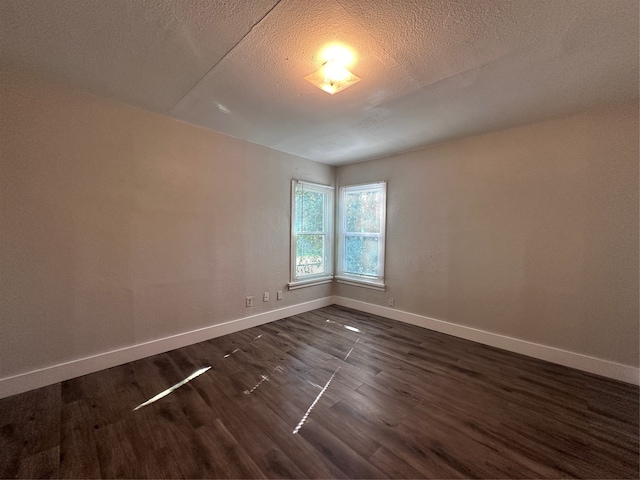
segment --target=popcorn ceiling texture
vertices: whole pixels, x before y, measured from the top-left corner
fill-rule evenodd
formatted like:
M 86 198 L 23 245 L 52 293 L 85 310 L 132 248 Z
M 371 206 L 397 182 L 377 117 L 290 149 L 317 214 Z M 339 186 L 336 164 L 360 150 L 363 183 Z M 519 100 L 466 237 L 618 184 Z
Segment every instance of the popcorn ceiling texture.
M 302 157 L 335 165 L 382 156 L 465 136 L 497 130 L 572 113 L 638 96 L 638 4 L 637 0 L 488 1 L 416 0 L 333 0 L 315 1 L 277 0 L 197 1 L 91 1 L 52 0 L 40 2 L 0 1 L 0 48 L 3 64 L 56 81 Z M 318 54 L 323 44 L 339 40 L 354 48 L 359 58 L 352 69 L 363 81 L 332 97 L 306 82 L 303 77 L 320 67 Z

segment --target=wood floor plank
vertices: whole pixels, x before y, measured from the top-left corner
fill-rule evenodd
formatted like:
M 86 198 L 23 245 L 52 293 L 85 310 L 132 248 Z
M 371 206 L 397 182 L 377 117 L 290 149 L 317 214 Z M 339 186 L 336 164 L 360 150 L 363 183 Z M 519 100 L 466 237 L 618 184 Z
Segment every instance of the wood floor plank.
M 376 452 L 379 448 L 380 444 L 377 438 L 367 426 L 358 422 L 351 417 L 343 414 L 342 410 L 333 408 L 337 403 L 333 405 L 324 405 L 318 403 L 310 416 L 311 420 L 316 418 L 320 420 L 323 428 L 329 433 L 347 445 L 352 450 L 363 458 L 368 458 Z M 339 391 L 336 396 L 341 396 Z
M 178 396 L 173 393 L 153 403 L 132 412 L 123 422 L 123 427 L 126 431 L 126 435 L 132 446 L 133 452 L 138 459 L 138 469 L 137 476 L 143 478 L 156 478 L 164 476 L 172 478 L 205 476 L 206 470 L 200 458 L 207 457 L 196 443 L 195 430 L 183 410 L 183 404 Z
M 81 399 L 62 406 L 59 470 L 59 478 L 100 478 L 100 466 L 98 460 L 95 436 L 95 424 L 93 414 L 85 399 Z
M 138 458 L 136 476 L 141 477 L 143 471 L 154 473 L 153 477 L 157 477 L 159 472 L 152 470 L 145 464 L 157 458 L 156 452 L 163 452 L 163 460 L 174 470 L 173 477 L 196 478 L 203 478 L 208 477 L 210 472 L 209 453 L 197 436 L 196 432 L 182 411 L 179 401 L 175 396 L 169 395 L 161 400 L 143 408 L 131 413 L 129 417 L 122 421 L 123 434 L 129 440 L 133 453 Z
M 271 423 L 264 421 L 264 410 L 250 406 L 246 406 L 240 410 L 236 408 L 229 408 L 224 417 L 224 423 L 233 436 L 259 468 L 268 478 L 304 478 L 308 476 L 281 450 L 282 442 L 271 440 L 270 435 L 278 437 Z M 286 432 L 285 437 L 291 436 L 290 432 Z
M 198 428 L 197 433 L 199 439 L 209 455 L 207 460 L 213 469 L 206 475 L 215 478 L 264 478 L 265 474 L 260 469 L 251 458 L 228 429 L 222 420 L 218 419 L 209 424 Z
M 15 431 L 15 427 L 12 425 L 5 425 L 0 428 L 0 478 L 18 478 L 18 473 L 20 465 L 21 453 L 21 442 L 17 439 L 19 438 Z
M 21 458 L 17 478 L 59 478 L 59 461 L 60 449 L 58 445 L 50 449 L 38 452 L 38 453 Z
M 639 441 L 640 407 L 638 387 L 334 305 L 0 400 L 0 478 L 446 478 L 639 478 Z
M 425 473 L 415 468 L 392 453 L 382 445 L 369 459 L 370 462 L 379 469 L 387 474 L 389 478 L 404 478 L 413 479 L 424 478 L 426 477 Z
M 60 441 L 61 389 L 60 384 L 56 384 L 0 400 L 0 448 L 0 478 L 4 478 L 5 474 L 9 478 L 20 475 L 20 471 L 26 472 L 39 471 L 44 473 L 52 471 L 57 477 L 58 467 L 56 463 L 54 470 L 50 463 L 50 456 L 54 449 L 59 447 Z M 42 467 L 36 466 L 39 458 L 43 463 Z
M 293 408 L 284 403 L 278 407 L 271 405 L 265 410 L 263 406 L 256 407 L 254 414 L 247 417 L 269 440 L 269 445 L 277 445 L 279 449 L 293 461 L 297 468 L 301 470 L 306 478 L 346 478 L 347 476 L 333 464 L 323 457 L 319 456 L 313 446 L 308 443 L 302 436 L 292 434 L 293 429 L 304 413 L 300 410 Z
M 374 467 L 369 467 L 369 462 L 357 453 L 349 446 L 334 436 L 321 425 L 312 419 L 316 417 L 310 417 L 302 424 L 302 420 L 305 412 L 291 403 L 286 402 L 279 407 L 276 412 L 286 423 L 293 426 L 302 425 L 294 435 L 303 439 L 314 448 L 316 454 L 334 466 L 342 474 L 332 476 L 351 478 L 381 478 L 385 476 Z
M 299 433 L 302 437 L 315 447 L 319 454 L 325 457 L 339 469 L 347 474 L 348 478 L 356 479 L 361 478 L 373 479 L 374 478 L 387 478 L 385 474 L 360 455 L 348 445 L 333 435 L 328 431 L 318 422 L 311 420 Z
M 135 455 L 133 446 L 128 436 L 122 420 L 95 430 L 98 460 L 100 465 L 101 478 L 135 478 L 139 469 L 139 463 L 138 459 Z

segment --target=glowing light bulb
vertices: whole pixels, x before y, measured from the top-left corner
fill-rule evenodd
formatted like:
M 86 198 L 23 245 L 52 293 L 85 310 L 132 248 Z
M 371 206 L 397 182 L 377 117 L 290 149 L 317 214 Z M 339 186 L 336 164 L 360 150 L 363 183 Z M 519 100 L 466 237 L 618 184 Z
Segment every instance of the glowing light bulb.
M 345 67 L 353 61 L 354 57 L 353 53 L 345 47 L 340 45 L 331 45 L 321 52 L 321 58 L 325 60 L 322 66 L 316 71 L 304 78 L 312 84 L 332 95 L 352 85 L 361 79 L 355 75 Z
M 331 44 L 324 49 L 319 57 L 325 62 L 334 62 L 339 65 L 346 67 L 352 65 L 355 56 L 353 52 L 348 48 L 342 45 L 338 44 Z
M 336 82 L 341 82 L 347 79 L 351 74 L 344 66 L 338 64 L 334 61 L 326 62 L 322 68 L 327 83 Z

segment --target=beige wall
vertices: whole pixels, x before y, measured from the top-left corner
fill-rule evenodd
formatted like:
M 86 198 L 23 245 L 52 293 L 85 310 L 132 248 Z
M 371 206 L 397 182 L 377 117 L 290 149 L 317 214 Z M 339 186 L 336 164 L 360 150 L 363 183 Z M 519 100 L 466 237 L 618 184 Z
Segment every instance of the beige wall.
M 338 168 L 337 185 L 353 184 L 377 180 L 388 180 L 387 250 L 386 269 L 388 292 L 380 292 L 337 284 L 335 294 L 384 306 L 386 298 L 394 296 L 396 309 L 638 367 L 639 322 L 638 245 L 638 100 L 628 105 L 550 121 L 458 141 L 400 155 Z
M 331 295 L 331 284 L 288 292 L 290 183 L 292 177 L 323 183 L 333 183 L 334 169 L 104 99 L 5 72 L 1 79 L 0 168 L 0 378 L 285 306 Z M 256 307 L 246 310 L 243 297 L 254 294 Z M 260 299 L 263 291 L 270 291 L 272 300 L 265 304 Z M 284 290 L 284 301 L 275 301 L 275 290 Z

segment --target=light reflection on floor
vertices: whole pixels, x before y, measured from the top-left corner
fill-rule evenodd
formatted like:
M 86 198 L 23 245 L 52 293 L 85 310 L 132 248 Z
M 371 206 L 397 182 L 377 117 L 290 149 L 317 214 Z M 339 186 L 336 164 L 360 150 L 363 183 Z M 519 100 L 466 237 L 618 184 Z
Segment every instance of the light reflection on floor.
M 343 360 L 347 360 L 347 359 L 353 351 L 353 350 L 360 339 L 359 336 L 358 338 L 347 354 L 344 358 Z
M 265 375 L 261 375 L 261 380 L 249 390 L 245 390 L 244 393 L 244 394 L 248 394 L 247 395 L 252 393 L 265 381 L 269 381 L 269 377 Z
M 262 374 L 260 379 L 257 384 L 253 386 L 250 390 L 244 390 L 243 394 L 250 394 L 254 392 L 264 381 L 269 381 L 270 379 L 267 375 L 263 374 Z M 285 370 L 284 368 L 279 365 L 274 368 L 273 368 L 272 372 L 284 372 Z
M 314 401 L 310 406 L 303 416 L 298 424 L 295 428 L 292 433 L 297 434 L 304 424 L 309 416 L 312 410 L 318 402 L 329 386 L 336 374 L 340 371 L 341 367 L 338 367 L 333 373 Z M 346 355 L 343 360 L 347 360 L 350 355 L 358 342 L 359 342 L 360 338 L 358 337 L 349 351 Z
M 342 367 L 338 366 L 334 371 L 324 386 L 319 385 L 307 379 L 307 383 L 320 390 L 318 394 L 294 429 L 292 433 L 297 434 L 304 425 L 314 408 L 328 388 L 331 383 Z M 209 366 L 198 370 L 180 382 L 139 405 L 132 410 L 135 411 L 141 408 L 157 401 L 163 398 L 213 367 Z M 267 374 L 261 374 L 258 382 L 252 388 L 243 390 L 244 394 L 249 395 L 256 391 L 264 382 L 269 382 L 270 378 Z M 325 323 L 334 324 L 353 332 L 361 333 L 360 329 L 349 325 L 345 325 L 335 321 L 327 319 Z M 353 344 L 342 360 L 343 361 L 347 360 L 360 340 L 359 336 Z M 226 359 L 240 351 L 244 351 L 241 346 L 222 356 Z M 249 345 L 263 337 L 263 334 L 259 334 L 250 341 Z M 284 368 L 278 365 L 273 370 L 273 372 L 285 372 Z
M 240 347 L 233 350 L 233 351 L 224 355 L 223 358 L 227 358 L 242 350 L 242 348 Z M 260 334 L 255 337 L 248 343 L 250 344 L 258 340 L 262 337 L 262 334 Z
M 201 375 L 210 369 L 211 369 L 211 365 L 200 369 L 195 372 L 178 383 L 160 393 L 148 400 L 142 403 L 133 409 L 133 412 L 141 408 L 157 401 L 163 398 L 190 381 L 195 378 Z
M 321 391 L 305 413 L 300 421 L 293 431 L 292 434 L 297 434 L 302 427 L 306 421 L 312 410 L 318 402 L 329 386 L 331 382 L 340 369 L 342 367 L 338 367 L 331 376 Z
M 337 325 L 344 327 L 344 328 L 355 332 L 360 333 L 360 330 L 357 328 L 349 325 L 345 325 L 335 321 L 328 319 L 327 318 L 326 323 L 338 324 Z

